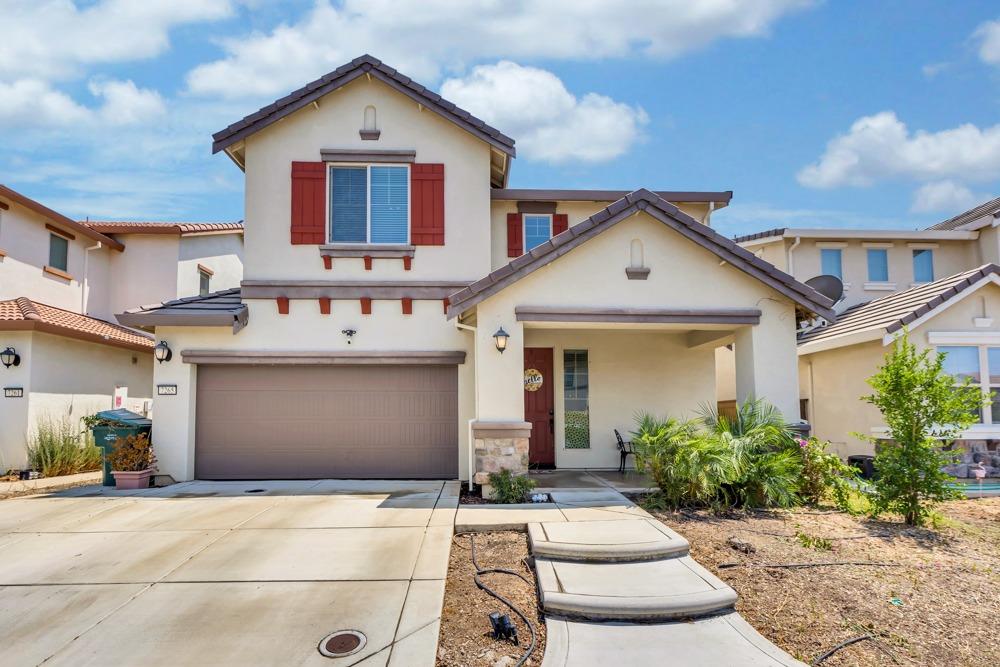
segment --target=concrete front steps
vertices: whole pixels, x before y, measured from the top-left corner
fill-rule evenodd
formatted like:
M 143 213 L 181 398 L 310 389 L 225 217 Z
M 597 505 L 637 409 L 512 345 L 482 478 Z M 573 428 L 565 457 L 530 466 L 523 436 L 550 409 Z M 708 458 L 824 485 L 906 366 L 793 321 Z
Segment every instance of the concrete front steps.
M 689 557 L 686 540 L 653 519 L 529 524 L 528 532 L 536 567 L 542 608 L 548 614 L 593 621 L 657 621 L 696 617 L 733 608 L 737 598 L 735 591 Z

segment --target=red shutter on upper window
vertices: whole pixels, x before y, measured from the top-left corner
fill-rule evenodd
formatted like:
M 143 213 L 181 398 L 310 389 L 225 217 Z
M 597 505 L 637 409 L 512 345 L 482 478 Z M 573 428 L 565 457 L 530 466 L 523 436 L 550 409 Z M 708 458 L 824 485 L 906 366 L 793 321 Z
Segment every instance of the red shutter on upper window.
M 552 235 L 555 236 L 567 230 L 568 228 L 568 214 L 553 214 L 552 231 Z
M 523 254 L 522 214 L 518 213 L 507 213 L 507 253 L 508 257 L 517 257 Z
M 445 245 L 444 180 L 444 164 L 411 164 L 410 170 L 411 176 L 411 222 L 410 237 L 412 245 Z
M 323 244 L 326 240 L 326 198 L 325 194 L 326 178 L 326 168 L 324 162 L 292 162 L 291 175 L 291 244 Z

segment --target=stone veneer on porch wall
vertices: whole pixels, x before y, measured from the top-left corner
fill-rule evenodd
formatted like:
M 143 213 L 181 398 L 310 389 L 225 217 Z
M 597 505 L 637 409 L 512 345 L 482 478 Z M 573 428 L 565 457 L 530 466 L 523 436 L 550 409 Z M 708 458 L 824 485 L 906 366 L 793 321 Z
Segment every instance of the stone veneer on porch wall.
M 473 482 L 484 487 L 484 496 L 489 497 L 489 474 L 506 469 L 515 474 L 524 474 L 528 472 L 529 456 L 529 438 L 532 424 L 525 422 L 491 422 L 479 421 L 472 424 L 474 468 Z

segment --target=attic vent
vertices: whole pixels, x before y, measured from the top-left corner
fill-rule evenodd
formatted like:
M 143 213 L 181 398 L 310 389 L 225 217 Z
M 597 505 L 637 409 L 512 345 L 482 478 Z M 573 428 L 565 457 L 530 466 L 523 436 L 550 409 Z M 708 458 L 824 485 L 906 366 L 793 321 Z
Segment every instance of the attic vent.
M 377 126 L 376 108 L 372 105 L 365 106 L 363 117 L 363 126 L 359 133 L 362 140 L 378 140 L 380 135 L 380 131 Z

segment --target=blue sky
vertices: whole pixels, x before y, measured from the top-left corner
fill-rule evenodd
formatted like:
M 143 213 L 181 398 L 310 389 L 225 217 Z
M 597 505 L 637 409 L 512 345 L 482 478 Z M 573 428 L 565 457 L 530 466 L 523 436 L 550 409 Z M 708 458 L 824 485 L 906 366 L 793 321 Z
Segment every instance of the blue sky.
M 479 115 L 519 141 L 511 187 L 734 190 L 733 204 L 714 218 L 716 227 L 729 234 L 780 226 L 920 228 L 1000 193 L 1000 10 L 994 2 L 747 0 L 635 0 L 617 9 L 608 3 L 416 0 L 287 1 L 245 0 L 104 0 L 93 2 L 0 0 L 5 36 L 0 49 L 0 181 L 72 216 L 97 218 L 226 220 L 242 218 L 242 173 L 223 155 L 211 155 L 211 133 L 361 53 L 371 53 Z

